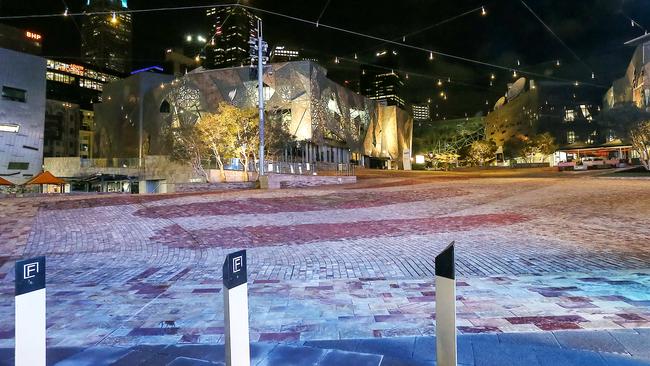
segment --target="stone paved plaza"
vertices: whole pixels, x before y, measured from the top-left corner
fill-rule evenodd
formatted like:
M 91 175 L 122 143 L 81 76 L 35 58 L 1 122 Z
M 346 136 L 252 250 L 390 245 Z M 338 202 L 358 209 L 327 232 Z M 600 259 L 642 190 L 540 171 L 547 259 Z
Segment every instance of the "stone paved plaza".
M 0 348 L 13 346 L 13 271 L 16 258 L 47 255 L 48 346 L 65 347 L 224 342 L 221 267 L 225 254 L 242 248 L 248 249 L 251 341 L 283 342 L 430 335 L 435 333 L 434 257 L 451 241 L 456 241 L 458 281 L 458 330 L 463 333 L 528 332 L 588 329 L 650 328 L 650 180 L 609 179 L 587 174 L 536 172 L 501 173 L 362 172 L 358 184 L 316 188 L 138 196 L 114 195 L 3 199 L 0 203 Z

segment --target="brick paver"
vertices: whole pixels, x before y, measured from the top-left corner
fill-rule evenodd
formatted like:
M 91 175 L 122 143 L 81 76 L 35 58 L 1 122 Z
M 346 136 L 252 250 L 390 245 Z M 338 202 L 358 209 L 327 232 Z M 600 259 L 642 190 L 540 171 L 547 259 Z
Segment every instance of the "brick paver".
M 590 177 L 483 177 L 415 174 L 387 177 L 383 175 L 360 180 L 359 184 L 314 189 L 181 194 L 177 195 L 20 198 L 0 201 L 0 318 L 13 319 L 13 259 L 41 254 L 48 255 L 48 334 L 52 345 L 69 346 L 100 344 L 130 345 L 144 343 L 222 343 L 221 264 L 226 253 L 241 248 L 248 249 L 251 304 L 251 330 L 255 340 L 288 341 L 431 334 L 436 291 L 432 281 L 435 255 L 450 241 L 457 242 L 457 269 L 459 273 L 459 330 L 465 333 L 650 327 L 650 230 L 645 219 L 650 213 L 650 184 L 641 180 L 609 180 Z M 0 323 L 0 347 L 12 344 L 12 321 Z

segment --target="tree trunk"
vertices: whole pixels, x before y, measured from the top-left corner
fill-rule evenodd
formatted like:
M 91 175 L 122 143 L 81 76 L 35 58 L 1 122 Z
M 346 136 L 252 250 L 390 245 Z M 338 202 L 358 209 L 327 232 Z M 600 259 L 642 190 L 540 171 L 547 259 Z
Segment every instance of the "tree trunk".
M 249 158 L 247 153 L 242 149 L 241 154 L 240 154 L 242 158 L 244 170 L 243 171 L 243 181 L 247 182 L 249 181 L 248 176 L 248 172 Z
M 220 177 L 222 182 L 226 182 L 227 181 L 224 168 L 224 165 L 220 155 L 216 155 L 218 156 L 215 156 L 217 167 L 219 169 L 220 173 Z

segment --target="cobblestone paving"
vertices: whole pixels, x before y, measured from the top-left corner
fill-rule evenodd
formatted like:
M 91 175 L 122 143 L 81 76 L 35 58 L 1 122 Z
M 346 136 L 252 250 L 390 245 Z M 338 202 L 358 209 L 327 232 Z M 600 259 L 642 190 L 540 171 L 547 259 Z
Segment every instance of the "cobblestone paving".
M 104 344 L 127 345 L 146 343 L 222 343 L 221 264 L 226 253 L 241 248 L 248 249 L 252 332 L 254 341 L 286 341 L 432 334 L 434 319 L 433 257 L 452 240 L 457 242 L 459 331 L 466 333 L 650 327 L 650 227 L 646 224 L 650 209 L 650 182 L 641 180 L 610 180 L 579 176 L 507 177 L 419 174 L 386 177 L 381 175 L 360 180 L 359 184 L 324 188 L 146 196 L 56 197 L 0 200 L 0 319 L 13 319 L 13 262 L 16 258 L 43 254 L 48 256 L 48 334 L 51 345 L 68 346 Z M 13 344 L 13 321 L 1 321 L 0 348 Z

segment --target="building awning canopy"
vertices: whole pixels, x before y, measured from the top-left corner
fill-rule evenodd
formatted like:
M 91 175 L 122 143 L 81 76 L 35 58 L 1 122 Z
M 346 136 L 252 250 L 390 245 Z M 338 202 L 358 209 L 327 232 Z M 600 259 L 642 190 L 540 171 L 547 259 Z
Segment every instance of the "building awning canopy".
M 1 177 L 0 178 L 0 186 L 12 186 L 15 185 L 11 182 Z
M 64 179 L 58 178 L 53 175 L 48 171 L 44 171 L 42 172 L 25 183 L 25 185 L 40 184 L 45 184 L 60 185 L 65 183 Z

